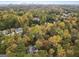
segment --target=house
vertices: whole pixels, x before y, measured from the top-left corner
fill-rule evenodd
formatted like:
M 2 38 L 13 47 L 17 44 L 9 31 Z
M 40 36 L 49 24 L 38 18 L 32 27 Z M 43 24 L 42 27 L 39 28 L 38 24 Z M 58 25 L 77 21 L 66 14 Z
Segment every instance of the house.
M 1 35 L 1 33 L 6 36 L 14 35 L 16 31 L 17 34 L 22 34 L 23 33 L 23 29 L 21 28 L 12 28 L 9 30 L 4 30 L 0 32 Z
M 28 49 L 28 53 L 32 54 L 38 52 L 38 48 L 37 50 L 33 45 L 29 45 Z
M 17 28 L 16 27 L 15 32 L 20 34 L 23 33 L 23 29 L 21 28 Z
M 7 30 L 3 30 L 2 33 L 3 35 L 7 35 L 8 33 L 8 31 Z
M 38 16 L 34 16 L 33 20 L 33 24 L 40 24 L 40 18 Z

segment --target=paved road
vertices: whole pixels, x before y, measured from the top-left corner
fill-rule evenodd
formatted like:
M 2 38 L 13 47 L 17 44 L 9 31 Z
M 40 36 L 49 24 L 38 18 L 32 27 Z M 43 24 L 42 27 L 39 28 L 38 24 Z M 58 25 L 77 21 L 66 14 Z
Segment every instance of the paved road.
M 6 55 L 0 54 L 0 57 L 8 57 Z

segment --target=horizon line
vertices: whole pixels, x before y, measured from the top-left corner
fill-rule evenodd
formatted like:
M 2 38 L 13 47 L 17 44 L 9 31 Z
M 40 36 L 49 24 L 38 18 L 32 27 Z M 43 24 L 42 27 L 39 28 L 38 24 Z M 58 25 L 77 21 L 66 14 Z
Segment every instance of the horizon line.
M 24 1 L 20 0 L 22 1 L 0 1 L 0 4 L 79 4 L 79 1 Z

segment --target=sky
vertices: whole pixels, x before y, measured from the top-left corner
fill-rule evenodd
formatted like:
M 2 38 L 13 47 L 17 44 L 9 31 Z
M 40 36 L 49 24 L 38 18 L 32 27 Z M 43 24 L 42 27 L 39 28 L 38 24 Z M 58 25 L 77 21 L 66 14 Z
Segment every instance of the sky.
M 79 1 L 79 0 L 0 0 L 1 1 Z
M 0 4 L 79 4 L 79 0 L 0 0 Z

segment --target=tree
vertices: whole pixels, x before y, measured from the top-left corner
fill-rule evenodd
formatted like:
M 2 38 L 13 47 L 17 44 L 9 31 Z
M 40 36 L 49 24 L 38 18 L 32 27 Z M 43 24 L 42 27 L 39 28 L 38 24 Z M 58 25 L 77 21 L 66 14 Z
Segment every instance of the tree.
M 16 35 L 17 36 L 12 37 L 14 38 L 10 37 L 11 41 L 8 42 L 8 45 L 6 51 L 6 55 L 9 56 L 14 56 L 21 57 L 25 56 L 26 52 L 26 48 L 24 42 L 24 40 L 20 37 Z

